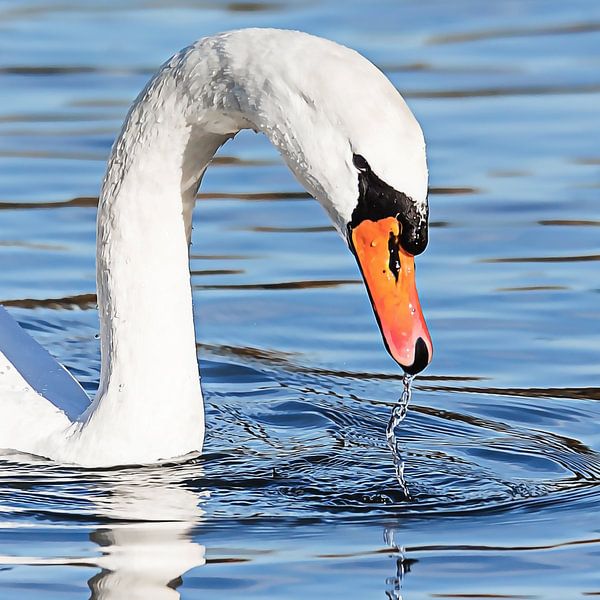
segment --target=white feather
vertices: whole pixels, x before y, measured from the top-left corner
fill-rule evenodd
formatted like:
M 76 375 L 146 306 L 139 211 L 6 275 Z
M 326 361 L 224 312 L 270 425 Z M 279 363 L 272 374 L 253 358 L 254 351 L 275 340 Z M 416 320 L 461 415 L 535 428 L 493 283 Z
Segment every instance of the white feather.
M 0 445 L 66 462 L 93 465 L 149 463 L 201 450 L 204 434 L 202 397 L 197 369 L 188 258 L 192 208 L 200 179 L 217 149 L 240 130 L 248 127 L 266 134 L 302 185 L 323 205 L 342 237 L 358 199 L 357 172 L 351 160 L 354 152 L 364 156 L 381 179 L 411 197 L 423 215 L 426 209 L 427 177 L 424 142 L 419 125 L 395 88 L 377 68 L 353 50 L 301 32 L 250 28 L 205 38 L 175 55 L 160 70 L 135 101 L 111 153 L 99 203 L 97 227 L 97 281 L 102 353 L 101 383 L 95 401 L 73 421 L 16 376 L 0 375 Z

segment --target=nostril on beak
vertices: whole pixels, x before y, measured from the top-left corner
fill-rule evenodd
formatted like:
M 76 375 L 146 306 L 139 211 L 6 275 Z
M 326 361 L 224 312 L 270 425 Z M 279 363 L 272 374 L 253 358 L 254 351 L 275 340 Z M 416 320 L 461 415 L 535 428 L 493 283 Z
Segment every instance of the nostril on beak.
M 416 375 L 425 369 L 429 362 L 429 353 L 425 341 L 420 336 L 415 343 L 414 361 L 412 365 L 408 366 L 401 365 L 404 371 L 410 375 Z

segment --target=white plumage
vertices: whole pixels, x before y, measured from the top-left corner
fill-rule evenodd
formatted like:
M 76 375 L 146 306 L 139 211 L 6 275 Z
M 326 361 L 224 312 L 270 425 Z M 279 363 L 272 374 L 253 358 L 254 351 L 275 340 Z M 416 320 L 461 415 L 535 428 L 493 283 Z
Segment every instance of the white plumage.
M 302 185 L 321 203 L 343 237 L 357 201 L 357 172 L 352 162 L 353 154 L 364 155 L 382 180 L 414 199 L 417 210 L 426 213 L 427 172 L 422 131 L 398 92 L 378 69 L 356 52 L 326 40 L 298 32 L 250 28 L 205 38 L 172 57 L 148 84 L 133 105 L 111 153 L 99 203 L 97 226 L 97 280 L 102 360 L 100 388 L 93 403 L 75 417 L 87 399 L 64 373 L 43 391 L 31 376 L 31 366 L 53 370 L 50 362 L 29 362 L 13 350 L 26 334 L 8 334 L 0 338 L 0 447 L 43 456 L 59 461 L 94 466 L 153 462 L 201 451 L 204 434 L 203 407 L 196 358 L 188 254 L 192 210 L 201 177 L 217 149 L 241 129 L 250 128 L 267 135 Z M 5 327 L 9 318 L 0 312 L 0 328 Z

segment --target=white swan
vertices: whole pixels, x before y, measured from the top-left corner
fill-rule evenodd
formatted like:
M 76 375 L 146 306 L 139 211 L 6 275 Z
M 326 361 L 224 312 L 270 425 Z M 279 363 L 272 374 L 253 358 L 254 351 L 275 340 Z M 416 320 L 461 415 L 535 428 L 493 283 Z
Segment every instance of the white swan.
M 323 206 L 359 263 L 386 345 L 392 356 L 409 372 L 420 372 L 431 359 L 432 346 L 416 295 L 413 255 L 423 251 L 427 242 L 427 172 L 424 140 L 420 127 L 398 92 L 380 71 L 355 51 L 305 33 L 268 29 L 245 29 L 205 38 L 177 53 L 160 69 L 136 100 L 113 147 L 100 197 L 97 224 L 97 285 L 102 356 L 100 388 L 92 404 L 75 381 L 0 309 L 0 448 L 43 456 L 61 462 L 95 466 L 149 463 L 201 451 L 204 433 L 203 407 L 195 348 L 188 254 L 193 206 L 202 175 L 217 149 L 244 127 L 263 132 L 277 148 L 298 180 Z

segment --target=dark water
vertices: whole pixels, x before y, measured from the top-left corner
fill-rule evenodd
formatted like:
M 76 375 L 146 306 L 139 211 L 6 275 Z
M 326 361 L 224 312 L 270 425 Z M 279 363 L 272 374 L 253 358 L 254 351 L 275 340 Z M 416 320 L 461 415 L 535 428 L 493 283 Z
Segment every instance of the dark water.
M 202 35 L 241 26 L 265 25 L 304 29 L 353 46 L 379 64 L 403 92 L 423 126 L 428 143 L 431 180 L 431 244 L 418 261 L 420 293 L 437 351 L 432 366 L 415 383 L 411 409 L 397 434 L 411 500 L 403 494 L 384 432 L 391 410 L 403 390 L 399 371 L 383 348 L 356 266 L 316 203 L 307 199 L 267 142 L 254 134 L 239 135 L 207 174 L 196 209 L 192 264 L 199 358 L 203 369 L 208 431 L 205 456 L 184 466 L 89 471 L 37 463 L 0 462 L 0 599 L 9 598 L 304 598 L 584 598 L 600 595 L 600 17 L 600 4 L 591 0 L 300 2 L 33 1 L 1 0 L 0 5 L 0 295 L 17 319 L 93 392 L 98 382 L 99 356 L 94 291 L 95 202 L 106 156 L 129 104 L 155 68 L 174 51 Z

